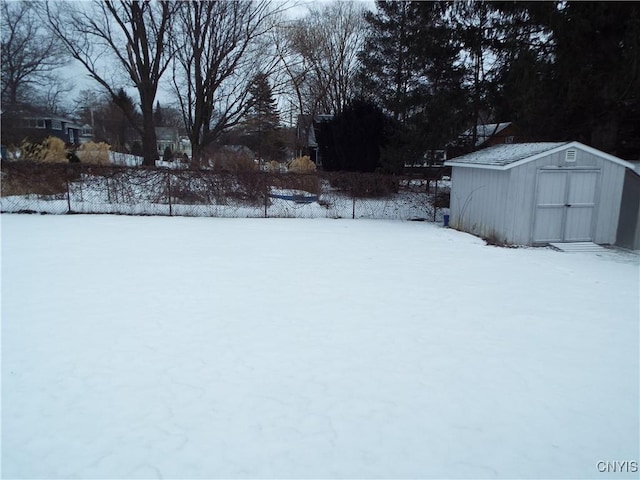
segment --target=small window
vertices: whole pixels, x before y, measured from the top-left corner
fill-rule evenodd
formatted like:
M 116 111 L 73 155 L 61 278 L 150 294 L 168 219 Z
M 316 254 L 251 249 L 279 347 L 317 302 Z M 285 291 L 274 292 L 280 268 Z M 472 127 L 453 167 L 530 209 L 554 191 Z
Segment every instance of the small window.
M 50 127 L 54 130 L 62 130 L 62 122 L 59 120 L 52 120 L 52 127 Z
M 32 128 L 39 128 L 43 129 L 46 128 L 45 120 L 43 119 L 29 119 L 26 121 L 27 127 Z
M 509 136 L 505 137 L 505 144 L 513 144 L 514 142 L 514 136 Z
M 577 153 L 578 152 L 574 149 L 566 150 L 565 161 L 570 163 L 576 161 Z

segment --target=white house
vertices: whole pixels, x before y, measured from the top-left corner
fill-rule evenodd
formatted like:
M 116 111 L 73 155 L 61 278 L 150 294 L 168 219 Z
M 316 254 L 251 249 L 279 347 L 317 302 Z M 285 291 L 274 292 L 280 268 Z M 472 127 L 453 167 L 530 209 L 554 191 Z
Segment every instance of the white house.
M 452 178 L 450 212 L 450 224 L 453 228 L 502 243 L 518 245 L 541 245 L 553 242 L 577 242 L 590 241 L 600 244 L 616 244 L 620 221 L 625 221 L 622 229 L 631 238 L 626 241 L 634 246 L 640 238 L 637 196 L 627 191 L 621 219 L 621 207 L 626 182 L 630 190 L 638 183 L 625 178 L 635 174 L 631 163 L 577 142 L 531 143 L 498 145 L 449 160 L 444 165 L 452 167 Z

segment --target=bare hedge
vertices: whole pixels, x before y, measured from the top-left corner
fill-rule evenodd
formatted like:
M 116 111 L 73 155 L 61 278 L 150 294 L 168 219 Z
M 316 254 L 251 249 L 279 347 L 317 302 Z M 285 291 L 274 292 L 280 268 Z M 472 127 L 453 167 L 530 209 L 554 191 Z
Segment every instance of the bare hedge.
M 378 217 L 411 209 L 404 217 L 435 217 L 434 197 L 425 184 L 406 177 L 375 174 L 329 172 L 283 173 L 256 171 L 240 171 L 234 172 L 187 169 L 174 169 L 77 164 L 45 164 L 36 162 L 17 161 L 2 163 L 1 201 L 3 211 L 41 210 L 53 213 L 117 213 L 220 216 L 237 215 L 224 207 L 243 208 L 246 216 L 292 216 L 305 215 L 300 204 L 315 202 L 326 210 L 326 217 Z M 438 208 L 443 205 L 441 193 L 438 199 Z M 58 201 L 58 207 L 53 209 L 54 201 Z M 289 198 L 290 202 L 282 202 L 282 198 Z M 386 214 L 375 213 L 382 209 Z

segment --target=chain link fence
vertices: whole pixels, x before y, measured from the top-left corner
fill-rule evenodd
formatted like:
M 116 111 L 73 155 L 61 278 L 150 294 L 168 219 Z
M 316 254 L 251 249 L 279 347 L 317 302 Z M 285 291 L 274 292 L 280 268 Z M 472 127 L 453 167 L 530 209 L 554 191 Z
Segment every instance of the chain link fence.
M 208 170 L 187 170 L 77 164 L 49 164 L 20 161 L 16 162 L 2 162 L 0 208 L 2 212 L 65 214 L 72 213 L 99 213 L 141 215 L 164 215 L 226 217 L 323 218 L 421 219 L 440 222 L 447 205 L 447 182 L 377 174 L 315 172 L 306 174 L 274 173 L 255 171 L 233 172 L 219 172 Z

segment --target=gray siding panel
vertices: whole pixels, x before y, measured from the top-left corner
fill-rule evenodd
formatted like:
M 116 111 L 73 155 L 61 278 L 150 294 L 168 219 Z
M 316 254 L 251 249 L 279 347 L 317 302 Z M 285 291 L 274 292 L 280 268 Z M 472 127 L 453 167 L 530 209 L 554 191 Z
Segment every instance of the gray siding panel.
M 513 169 L 512 176 L 512 181 L 510 187 L 514 192 L 514 197 L 517 201 L 513 206 L 513 221 L 512 242 L 515 244 L 526 245 L 530 244 L 534 210 L 536 180 L 537 170 L 535 164 L 529 163 Z
M 598 207 L 596 212 L 594 238 L 594 242 L 600 244 L 615 244 L 622 195 L 622 189 L 624 181 L 624 174 L 625 168 L 619 165 L 603 160 L 602 165 Z
M 452 192 L 451 197 L 450 222 L 452 227 L 482 237 L 490 237 L 499 235 L 498 239 L 503 240 L 504 221 L 507 202 L 508 182 L 508 172 L 459 167 L 453 167 L 452 176 Z
M 616 244 L 622 247 L 628 248 L 636 250 L 640 250 L 640 176 L 634 173 L 630 170 L 626 170 L 625 175 L 622 200 L 617 232 Z
M 632 248 L 635 250 L 640 250 L 640 208 L 638 208 L 636 225 L 634 241 L 633 240 Z

